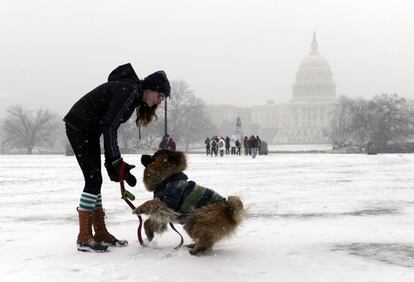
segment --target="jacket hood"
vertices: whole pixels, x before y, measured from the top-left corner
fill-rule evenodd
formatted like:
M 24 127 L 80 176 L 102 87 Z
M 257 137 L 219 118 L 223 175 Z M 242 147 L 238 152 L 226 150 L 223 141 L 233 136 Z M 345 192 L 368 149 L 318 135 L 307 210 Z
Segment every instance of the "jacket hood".
M 111 72 L 108 78 L 108 82 L 113 81 L 117 81 L 121 80 L 132 81 L 139 84 L 141 82 L 140 81 L 133 68 L 131 64 L 129 63 L 119 66 Z

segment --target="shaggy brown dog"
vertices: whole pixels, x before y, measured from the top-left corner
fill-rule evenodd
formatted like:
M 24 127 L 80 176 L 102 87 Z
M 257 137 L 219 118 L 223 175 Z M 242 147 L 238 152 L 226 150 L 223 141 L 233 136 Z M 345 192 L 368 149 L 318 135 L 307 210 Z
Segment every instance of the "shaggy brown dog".
M 163 233 L 167 228 L 167 223 L 172 222 L 183 224 L 184 229 L 193 240 L 193 244 L 188 245 L 191 249 L 189 254 L 196 255 L 201 254 L 212 249 L 213 245 L 218 241 L 234 232 L 241 220 L 243 213 L 243 204 L 239 198 L 235 196 L 229 196 L 227 200 L 212 190 L 198 185 L 192 181 L 187 181 L 187 177 L 183 172 L 186 168 L 186 159 L 184 153 L 175 151 L 159 150 L 153 156 L 143 155 L 141 159 L 142 164 L 146 167 L 144 171 L 144 184 L 148 191 L 154 192 L 154 199 L 148 201 L 138 207 L 134 211 L 135 214 L 145 214 L 150 216 L 144 223 L 145 234 L 150 242 L 153 238 L 155 233 Z

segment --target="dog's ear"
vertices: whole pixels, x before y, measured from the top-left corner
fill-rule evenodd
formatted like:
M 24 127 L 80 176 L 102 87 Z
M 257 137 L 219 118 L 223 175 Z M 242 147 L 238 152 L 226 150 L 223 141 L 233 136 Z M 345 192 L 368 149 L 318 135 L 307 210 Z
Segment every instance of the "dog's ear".
M 149 155 L 142 155 L 141 158 L 141 164 L 145 167 L 146 167 L 153 162 L 153 158 Z
M 181 155 L 177 154 L 173 154 L 169 156 L 168 155 L 167 161 L 167 165 L 172 166 L 176 166 L 180 164 L 181 160 Z

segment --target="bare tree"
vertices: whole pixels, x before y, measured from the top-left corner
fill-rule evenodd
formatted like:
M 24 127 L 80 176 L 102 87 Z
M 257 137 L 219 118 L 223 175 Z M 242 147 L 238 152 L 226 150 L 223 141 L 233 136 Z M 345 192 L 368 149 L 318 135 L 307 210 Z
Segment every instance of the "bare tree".
M 403 111 L 405 115 L 409 120 L 409 133 L 408 131 L 409 136 L 414 136 L 414 100 L 407 100 L 407 102 L 403 107 Z
M 6 154 L 7 150 L 7 145 L 8 145 L 6 141 L 5 136 L 6 135 L 4 131 L 3 127 L 0 127 L 0 154 Z M 3 124 L 3 122 L 4 121 L 0 120 L 0 124 Z
M 350 106 L 350 110 L 351 120 L 348 131 L 351 139 L 353 143 L 361 147 L 366 145 L 370 138 L 371 125 L 370 116 L 369 112 L 368 107 L 369 102 L 363 99 L 359 98 L 351 101 Z
M 375 96 L 368 106 L 370 117 L 371 128 L 370 133 L 371 139 L 380 146 L 385 146 L 389 140 L 403 136 L 408 136 L 409 132 L 410 116 L 403 110 L 406 104 L 406 100 L 400 97 L 396 94 L 391 95 L 387 94 L 383 94 L 381 95 Z
M 171 98 L 167 100 L 168 106 L 168 132 L 175 141 L 184 145 L 187 151 L 191 143 L 201 142 L 207 136 L 216 130 L 205 112 L 205 106 L 202 100 L 194 96 L 192 92 L 185 81 L 180 80 L 171 82 Z M 127 151 L 131 148 L 146 149 L 153 148 L 157 148 L 160 141 L 164 133 L 164 119 L 165 121 L 164 105 L 161 105 L 157 112 L 158 120 L 150 123 L 147 127 L 141 127 L 141 138 L 139 138 L 138 130 L 133 119 L 131 119 L 120 127 L 118 134 L 120 138 L 120 142 L 122 149 Z
M 144 148 L 158 148 L 158 146 L 161 140 L 164 133 L 164 124 L 163 119 L 162 121 L 150 123 L 148 126 L 141 129 L 141 137 L 140 141 L 137 137 L 138 142 L 138 146 Z
M 374 142 L 380 150 L 390 141 L 408 136 L 413 133 L 414 116 L 413 105 L 408 104 L 404 98 L 400 98 L 397 94 L 390 95 L 388 94 L 376 95 L 372 100 L 368 101 L 363 99 L 352 99 L 345 97 L 340 98 L 332 123 L 331 129 L 328 134 L 334 145 L 351 143 L 363 147 L 370 141 Z
M 163 133 L 163 123 L 156 121 L 152 122 L 146 127 L 142 127 L 139 129 L 136 125 L 135 118 L 131 118 L 125 123 L 121 125 L 118 131 L 118 135 L 120 138 L 121 151 L 126 152 L 130 152 L 135 149 L 146 149 L 153 148 L 157 147 Z M 159 109 L 156 116 L 160 116 Z
M 182 123 L 182 139 L 184 143 L 186 152 L 187 150 L 188 152 L 190 144 L 199 143 L 204 137 L 208 135 L 206 132 L 211 132 L 212 124 L 209 118 L 204 109 L 205 107 L 204 103 L 199 99 L 195 98 L 192 105 L 187 107 L 186 113 L 187 117 Z
M 168 100 L 168 130 L 170 135 L 174 138 L 176 142 L 184 144 L 187 151 L 191 143 L 201 142 L 209 133 L 214 131 L 212 123 L 205 112 L 205 105 L 201 99 L 196 97 L 189 88 L 188 84 L 185 81 L 179 80 L 177 81 L 172 81 L 171 86 L 171 99 Z M 160 117 L 159 122 L 164 123 L 164 112 L 162 108 L 159 114 Z
M 330 127 L 325 133 L 331 141 L 332 145 L 338 145 L 348 143 L 350 138 L 349 134 L 351 119 L 351 110 L 352 100 L 345 96 L 341 96 L 338 101 L 338 103 L 333 113 L 333 117 L 331 121 Z
M 54 134 L 59 125 L 59 119 L 57 114 L 45 109 L 39 109 L 35 111 L 25 109 L 20 105 L 15 105 L 8 108 L 8 115 L 3 122 L 2 127 L 5 134 L 5 141 L 13 145 L 18 148 L 26 148 L 28 154 L 32 154 L 33 148 L 36 146 L 49 146 L 53 144 L 54 140 Z
M 128 153 L 130 149 L 131 146 L 133 146 L 134 134 L 134 130 L 138 131 L 138 129 L 135 123 L 135 118 L 131 118 L 126 122 L 122 124 L 121 124 L 118 130 L 118 134 L 120 141 L 120 150 L 124 153 Z
M 162 137 L 164 129 L 163 128 L 164 123 L 159 121 L 159 118 L 146 126 L 139 129 L 136 127 L 135 122 L 132 128 L 130 136 L 132 138 L 132 142 L 133 147 L 146 150 L 154 148 L 158 148 L 158 145 Z M 158 111 L 157 116 L 160 116 L 160 113 Z

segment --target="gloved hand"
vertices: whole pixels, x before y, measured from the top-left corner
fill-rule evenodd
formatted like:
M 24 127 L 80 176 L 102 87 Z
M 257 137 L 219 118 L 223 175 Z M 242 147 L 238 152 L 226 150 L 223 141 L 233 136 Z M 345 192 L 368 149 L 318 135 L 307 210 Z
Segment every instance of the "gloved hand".
M 107 168 L 108 175 L 112 181 L 119 182 L 120 180 L 121 170 L 123 166 L 124 168 L 124 179 L 127 183 L 129 186 L 133 187 L 136 185 L 137 181 L 135 177 L 130 172 L 131 169 L 135 168 L 135 165 L 131 165 L 125 162 L 124 162 L 122 158 L 119 158 L 110 164 L 106 162 L 105 164 L 106 170 Z
M 113 164 L 109 162 L 105 162 L 105 164 L 104 164 L 107 171 L 107 173 L 111 181 L 118 182 L 119 182 L 119 174 L 116 169 L 111 165 Z

